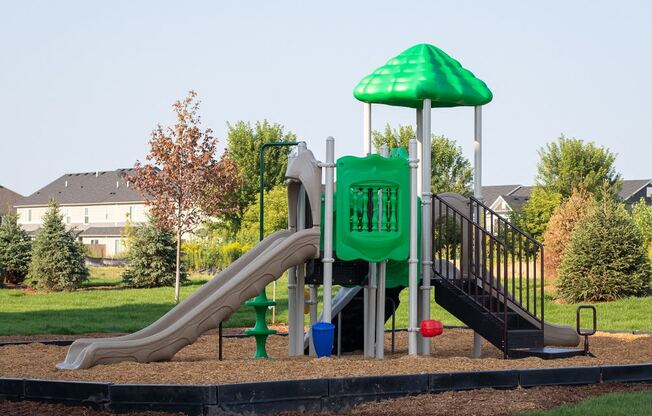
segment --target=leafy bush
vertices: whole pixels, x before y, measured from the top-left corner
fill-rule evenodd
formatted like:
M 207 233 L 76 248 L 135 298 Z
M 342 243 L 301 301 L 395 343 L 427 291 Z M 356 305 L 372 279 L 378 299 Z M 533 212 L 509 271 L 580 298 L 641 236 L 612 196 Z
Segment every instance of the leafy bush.
M 579 189 L 574 191 L 569 198 L 556 209 L 550 220 L 543 236 L 543 240 L 545 245 L 545 258 L 546 276 L 552 277 L 557 276 L 559 267 L 562 261 L 565 250 L 571 238 L 572 233 L 576 227 L 586 216 L 589 210 L 595 203 L 595 199 L 593 195 L 583 190 Z
M 221 263 L 221 256 L 219 240 L 209 238 L 200 240 L 184 242 L 182 245 L 182 249 L 184 253 L 184 258 L 187 266 L 190 270 L 199 271 L 214 268 L 218 268 Z
M 566 250 L 559 271 L 559 294 L 568 302 L 595 301 L 609 301 L 624 297 L 645 295 L 648 291 L 652 270 L 646 251 L 643 246 L 643 238 L 623 205 L 611 200 L 605 199 L 591 209 L 584 220 L 576 226 Z
M 232 242 L 220 246 L 219 249 L 220 256 L 220 260 L 218 264 L 218 268 L 222 270 L 227 267 L 241 256 L 253 246 L 250 244 L 238 242 Z
M 171 232 L 162 230 L 151 221 L 146 224 L 134 228 L 127 245 L 128 249 L 127 256 L 129 264 L 122 276 L 124 285 L 130 287 L 150 287 L 171 286 L 175 284 L 176 262 L 176 242 L 175 235 Z M 186 280 L 187 276 L 183 262 L 181 262 L 180 278 L 182 282 Z
M 2 224 L 0 224 L 0 285 L 3 280 L 9 283 L 16 284 L 22 283 L 28 273 L 29 265 L 31 258 L 31 241 L 28 235 L 18 224 L 18 216 L 15 214 L 7 214 L 2 220 Z
M 30 286 L 35 288 L 59 291 L 64 290 L 69 290 L 80 287 L 83 282 L 88 279 L 89 272 L 85 265 L 84 248 L 76 241 L 72 231 L 67 231 L 63 222 L 63 216 L 60 212 L 58 204 L 52 199 L 43 219 L 43 224 L 33 243 L 32 255 L 26 282 Z
M 631 213 L 633 221 L 643 236 L 645 246 L 648 247 L 652 244 L 652 206 L 647 205 L 644 198 L 641 198 L 638 202 L 633 205 Z

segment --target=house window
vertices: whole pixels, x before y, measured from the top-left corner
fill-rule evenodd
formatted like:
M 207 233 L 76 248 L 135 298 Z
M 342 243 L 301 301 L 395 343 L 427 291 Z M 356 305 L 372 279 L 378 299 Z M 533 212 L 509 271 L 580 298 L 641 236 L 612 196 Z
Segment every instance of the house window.
M 65 211 L 65 215 L 66 223 L 69 224 L 71 222 L 70 211 L 67 207 Z
M 105 220 L 108 220 L 109 218 L 109 210 L 107 207 L 105 210 Z
M 91 245 L 97 245 L 99 244 L 99 240 L 97 239 L 91 239 Z
M 121 249 L 120 244 L 120 240 L 118 239 L 117 238 L 114 242 L 114 252 L 116 255 L 120 253 Z
M 28 221 L 31 222 L 32 220 L 32 210 L 30 209 L 28 209 Z
M 134 208 L 133 206 L 129 206 L 129 213 L 128 215 L 129 219 L 133 219 L 133 214 Z
M 646 189 L 646 197 L 648 198 L 652 198 L 652 186 L 648 186 Z
M 84 224 L 88 224 L 89 222 L 89 215 L 88 208 L 84 208 Z

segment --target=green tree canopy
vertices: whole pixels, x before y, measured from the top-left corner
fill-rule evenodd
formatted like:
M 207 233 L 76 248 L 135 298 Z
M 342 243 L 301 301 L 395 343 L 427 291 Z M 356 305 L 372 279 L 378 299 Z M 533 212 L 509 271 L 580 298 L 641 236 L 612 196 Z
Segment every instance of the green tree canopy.
M 633 205 L 631 213 L 633 221 L 641 233 L 644 241 L 644 246 L 649 247 L 652 243 L 652 206 L 647 205 L 644 198 L 641 198 L 638 202 Z
M 256 122 L 253 126 L 249 122 L 239 121 L 234 124 L 228 124 L 227 148 L 229 156 L 237 165 L 242 179 L 242 186 L 236 191 L 237 197 L 238 211 L 234 214 L 225 215 L 225 218 L 229 224 L 234 234 L 239 230 L 245 210 L 255 201 L 259 192 L 259 152 L 261 145 L 272 142 L 297 141 L 296 135 L 289 131 L 285 131 L 284 126 L 264 120 Z M 265 190 L 269 191 L 276 186 L 284 183 L 284 178 L 287 165 L 287 157 L 291 149 L 287 147 L 275 147 L 266 149 L 264 158 L 265 164 Z
M 18 214 L 10 213 L 3 217 L 0 226 L 0 284 L 4 281 L 15 284 L 21 283 L 27 274 L 31 257 L 31 241 L 27 233 L 18 224 Z
M 171 286 L 175 284 L 176 264 L 176 239 L 174 233 L 163 229 L 157 226 L 154 220 L 150 218 L 148 223 L 134 227 L 127 244 L 128 249 L 127 256 L 129 264 L 122 276 L 124 285 L 130 287 L 152 287 Z M 181 261 L 179 270 L 180 282 L 185 281 L 187 276 L 184 263 Z
M 582 188 L 600 198 L 605 182 L 607 186 L 607 193 L 611 196 L 617 195 L 622 181 L 620 175 L 616 172 L 614 164 L 616 156 L 609 149 L 597 146 L 592 142 L 585 142 L 579 139 L 562 136 L 555 142 L 549 143 L 538 151 L 540 159 L 537 166 L 537 174 L 536 181 L 538 185 L 545 187 L 548 191 L 558 193 L 565 199 L 569 197 L 574 189 Z
M 432 161 L 431 165 L 432 187 L 432 192 L 436 193 L 449 192 L 455 192 L 469 196 L 472 192 L 473 169 L 468 159 L 463 156 L 462 150 L 455 141 L 444 136 L 433 135 L 431 145 Z M 388 123 L 383 131 L 372 131 L 372 140 L 376 149 L 386 144 L 389 148 L 402 147 L 408 149 L 409 140 L 415 137 L 414 127 L 400 125 L 393 129 Z
M 264 235 L 266 236 L 274 232 L 287 228 L 288 212 L 287 189 L 285 186 L 277 186 L 265 193 L 264 204 L 265 215 L 264 222 Z M 243 243 L 254 244 L 258 243 L 259 237 L 259 198 L 256 198 L 255 202 L 248 207 L 244 213 L 241 227 L 236 237 L 236 240 Z
M 67 231 L 63 222 L 63 216 L 56 201 L 50 200 L 48 208 L 44 216 L 42 226 L 33 242 L 32 256 L 26 281 L 32 287 L 39 289 L 53 290 L 58 291 L 78 288 L 88 277 L 89 272 L 85 265 L 85 259 L 83 247 L 76 241 L 72 231 Z
M 643 246 L 643 237 L 633 222 L 624 205 L 610 199 L 605 199 L 596 205 L 576 228 L 566 249 L 559 271 L 559 293 L 566 300 L 570 302 L 595 301 L 609 301 L 624 297 L 645 295 L 648 291 L 652 270 L 647 253 Z
M 548 189 L 540 186 L 535 186 L 532 191 L 529 199 L 520 212 L 514 212 L 510 220 L 525 231 L 532 235 L 536 239 L 540 241 L 546 229 L 549 221 L 555 210 L 562 201 L 562 197 L 560 193 Z

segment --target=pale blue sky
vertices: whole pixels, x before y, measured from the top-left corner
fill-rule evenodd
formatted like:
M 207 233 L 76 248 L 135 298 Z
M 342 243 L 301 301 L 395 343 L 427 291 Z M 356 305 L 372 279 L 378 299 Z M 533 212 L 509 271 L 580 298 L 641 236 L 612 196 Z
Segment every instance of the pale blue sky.
M 484 184 L 531 183 L 535 174 L 536 150 L 562 133 L 605 145 L 618 154 L 617 169 L 627 178 L 652 178 L 652 79 L 652 1 L 555 1 L 539 2 L 507 1 L 390 1 L 302 2 L 274 1 L 246 2 L 114 1 L 0 1 L 0 184 L 27 195 L 64 173 L 113 169 L 130 166 L 147 152 L 149 133 L 157 122 L 171 122 L 171 103 L 192 88 L 198 91 L 203 102 L 203 121 L 224 141 L 227 121 L 267 119 L 280 122 L 306 142 L 322 158 L 325 136 L 335 136 L 337 155 L 361 153 L 362 105 L 352 97 L 352 89 L 363 76 L 415 43 L 431 43 L 443 49 L 487 83 L 496 97 L 484 110 Z M 433 110 L 433 131 L 456 139 L 470 158 L 473 126 L 471 108 Z M 386 123 L 413 123 L 412 110 L 377 106 L 372 124 L 379 129 Z

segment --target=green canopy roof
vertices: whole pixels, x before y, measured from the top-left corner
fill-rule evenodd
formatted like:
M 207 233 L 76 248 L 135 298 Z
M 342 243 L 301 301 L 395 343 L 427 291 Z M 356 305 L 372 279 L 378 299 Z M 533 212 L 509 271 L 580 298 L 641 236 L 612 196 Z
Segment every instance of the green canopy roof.
M 427 44 L 418 44 L 404 51 L 361 80 L 354 90 L 354 97 L 362 102 L 384 104 L 422 109 L 423 99 L 430 99 L 433 107 L 478 106 L 483 105 L 491 101 L 494 96 L 483 81 L 477 78 L 457 61 L 435 46 Z

